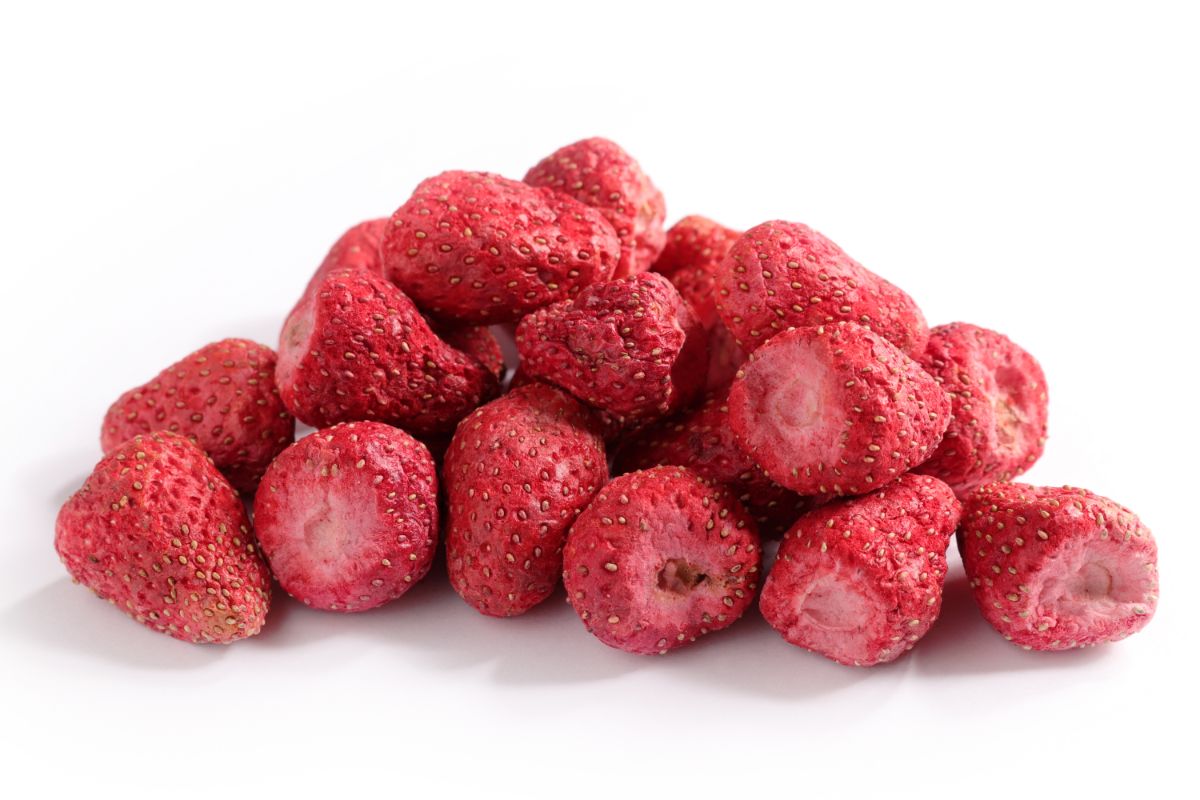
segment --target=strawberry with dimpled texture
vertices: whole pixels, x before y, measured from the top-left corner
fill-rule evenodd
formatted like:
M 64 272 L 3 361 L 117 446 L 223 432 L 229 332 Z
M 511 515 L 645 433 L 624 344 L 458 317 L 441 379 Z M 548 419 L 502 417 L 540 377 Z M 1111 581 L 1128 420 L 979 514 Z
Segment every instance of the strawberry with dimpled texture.
M 114 449 L 98 463 L 84 485 L 61 507 L 56 524 L 54 546 L 71 576 L 141 624 L 178 639 L 194 643 L 229 643 L 260 632 L 270 604 L 271 575 L 257 547 L 241 499 L 203 451 L 183 436 L 161 431 L 134 437 Z
M 591 633 L 609 646 L 637 654 L 663 654 L 733 624 L 753 601 L 759 577 L 761 551 L 755 522 L 726 489 L 683 467 L 662 466 L 615 477 L 596 497 L 571 528 L 564 553 L 564 578 L 569 602 Z
M 226 339 L 205 346 L 168 367 L 144 385 L 128 390 L 109 408 L 102 427 L 101 446 L 107 453 L 134 436 L 164 430 L 184 435 L 203 449 L 240 492 L 252 493 L 269 462 L 294 440 L 295 421 L 283 404 L 275 380 L 276 353 L 269 348 L 245 339 Z
M 562 578 L 562 547 L 572 522 L 608 479 L 606 454 L 595 414 L 565 392 L 545 384 L 531 382 L 476 410 L 461 422 L 448 449 L 443 474 L 447 503 L 447 567 L 452 586 L 474 609 L 491 616 L 520 615 L 547 598 Z
M 846 665 L 869 666 L 897 659 L 924 635 L 939 615 L 947 567 L 945 552 L 963 509 L 948 486 L 934 478 L 909 473 L 875 493 L 834 502 L 803 515 L 785 535 L 759 601 L 763 616 L 787 641 Z
M 525 184 L 554 190 L 598 210 L 612 226 L 620 239 L 620 259 L 612 278 L 619 278 L 647 271 L 663 249 L 666 239 L 664 224 L 666 210 L 663 196 L 636 161 L 618 145 L 604 138 L 594 137 L 564 146 L 531 168 L 524 178 Z
M 1046 380 L 1037 360 L 1002 334 L 967 323 L 953 323 L 933 328 L 921 365 L 952 398 L 952 417 L 941 445 L 917 470 L 937 477 L 951 485 L 961 498 L 987 481 L 1006 481 L 1028 470 L 1042 454 L 1046 437 L 1048 406 Z
M 950 399 L 919 365 L 881 336 L 851 322 L 816 328 L 799 328 L 780 334 L 754 352 L 733 383 L 729 395 L 729 417 L 739 445 L 774 481 L 803 495 L 852 495 L 870 493 L 920 464 L 934 452 L 949 422 Z
M 857 263 L 828 238 L 802 224 L 772 220 L 752 228 L 739 238 L 716 271 L 717 310 L 743 350 L 748 354 L 779 333 L 795 327 L 810 327 L 852 321 L 872 330 L 915 359 L 923 353 L 928 337 L 928 328 L 921 310 L 905 292 Z
M 1134 513 L 1109 499 L 1083 489 L 997 482 L 984 485 L 967 497 L 958 546 L 978 605 L 987 621 L 1007 639 L 1027 650 L 1054 651 L 1118 641 L 1142 629 L 1152 618 L 1158 602 L 1157 548 L 1153 536 Z
M 385 275 L 396 284 L 424 311 L 440 319 L 467 324 L 492 324 L 514 322 L 533 309 L 576 295 L 584 286 L 611 278 L 621 253 L 616 232 L 600 212 L 569 197 L 489 173 L 450 171 L 421 182 L 410 199 L 393 214 L 382 244 Z
M 312 608 L 344 612 L 366 611 L 400 597 L 428 572 L 436 549 L 438 524 L 437 479 L 433 460 L 426 447 L 402 430 L 375 421 L 339 424 L 304 437 L 278 457 L 265 474 L 255 498 L 254 515 L 259 542 L 279 582 L 289 594 Z
M 523 319 L 515 332 L 523 376 L 551 382 L 598 409 L 630 422 L 657 418 L 687 405 L 703 387 L 707 362 L 707 334 L 672 285 L 658 273 L 645 273 L 588 287 L 576 298 L 542 308 Z
M 284 403 L 301 421 L 318 428 L 346 421 L 373 420 L 400 426 L 420 436 L 450 432 L 458 420 L 499 391 L 496 375 L 475 358 L 448 345 L 434 333 L 411 301 L 397 287 L 365 270 L 343 269 L 330 272 L 319 286 L 305 298 L 287 320 L 282 331 L 276 377 Z

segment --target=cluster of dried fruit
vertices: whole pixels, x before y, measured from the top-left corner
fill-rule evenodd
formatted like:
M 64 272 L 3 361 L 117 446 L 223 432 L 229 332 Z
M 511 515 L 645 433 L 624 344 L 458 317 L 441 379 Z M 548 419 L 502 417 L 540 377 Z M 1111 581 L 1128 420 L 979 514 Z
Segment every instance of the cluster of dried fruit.
M 254 634 L 265 624 L 273 575 L 288 593 L 315 609 L 365 611 L 397 598 L 428 573 L 443 536 L 450 584 L 472 607 L 497 618 L 524 613 L 565 584 L 568 600 L 591 633 L 610 646 L 637 653 L 663 653 L 734 623 L 753 602 L 786 640 L 846 664 L 871 665 L 896 659 L 926 633 L 940 612 L 949 538 L 957 532 L 963 562 L 983 615 L 1003 636 L 1028 649 L 1055 650 L 1116 640 L 1142 628 L 1156 609 L 1155 540 L 1130 511 L 1087 491 L 1009 483 L 1040 457 L 1046 437 L 1047 386 L 1037 361 L 1001 334 L 962 322 L 929 329 L 914 300 L 805 225 L 771 220 L 742 233 L 693 215 L 664 230 L 664 198 L 634 160 L 612 141 L 589 139 L 561 148 L 517 182 L 487 173 L 447 172 L 422 182 L 393 216 L 354 226 L 335 244 L 284 323 L 278 351 L 237 338 L 210 344 L 126 393 L 110 408 L 101 431 L 105 458 L 58 515 L 56 547 L 72 576 L 149 627 L 193 642 L 229 642 Z M 506 386 L 501 348 L 489 326 L 512 325 L 521 364 Z M 761 540 L 781 535 L 777 559 L 764 582 Z M 295 419 L 319 429 L 294 443 Z M 238 493 L 252 498 L 253 524 Z

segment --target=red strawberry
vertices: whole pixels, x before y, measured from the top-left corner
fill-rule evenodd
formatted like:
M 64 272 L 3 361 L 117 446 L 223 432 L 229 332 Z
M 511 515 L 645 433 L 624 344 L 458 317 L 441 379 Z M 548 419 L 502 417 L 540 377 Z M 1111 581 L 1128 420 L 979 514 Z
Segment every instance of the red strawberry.
M 602 490 L 571 527 L 564 553 L 564 577 L 569 601 L 591 633 L 607 645 L 637 654 L 662 654 L 695 641 L 699 636 L 724 628 L 736 621 L 753 601 L 762 557 L 755 522 L 729 493 L 683 467 L 664 466 L 617 476 Z
M 988 483 L 967 497 L 958 547 L 977 602 L 986 620 L 1008 640 L 1028 650 L 1062 650 L 1120 640 L 1142 629 L 1154 615 L 1158 598 L 1157 549 L 1153 536 L 1134 513 L 1107 498 L 1074 487 L 1039 487 L 1018 483 Z
M 438 333 L 445 343 L 458 350 L 471 356 L 479 362 L 499 381 L 504 377 L 506 367 L 501 344 L 488 326 L 437 326 Z
M 475 359 L 447 345 L 435 335 L 409 299 L 394 285 L 366 271 L 346 269 L 330 273 L 321 285 L 300 304 L 283 326 L 276 376 L 285 405 L 303 422 L 318 428 L 339 422 L 371 419 L 397 425 L 420 435 L 450 431 L 457 421 L 498 391 L 496 376 Z
M 705 478 L 726 486 L 754 517 L 763 536 L 777 536 L 789 527 L 806 507 L 804 499 L 770 480 L 756 464 L 737 447 L 728 419 L 728 410 L 725 394 L 714 394 L 695 409 L 644 428 L 626 442 L 619 451 L 616 468 L 617 474 L 660 465 L 673 465 L 689 467 Z
M 735 244 L 716 272 L 718 312 L 741 346 L 749 353 L 781 331 L 794 327 L 815 326 L 847 320 L 869 328 L 915 359 L 923 353 L 928 336 L 926 321 L 913 300 L 900 289 L 861 266 L 826 237 L 802 224 L 771 220 L 748 230 Z
M 260 632 L 270 602 L 270 573 L 256 547 L 243 504 L 232 487 L 199 448 L 181 436 L 164 431 L 131 438 L 100 461 L 81 489 L 64 504 L 57 517 L 55 547 L 71 576 L 145 626 L 179 639 L 196 643 L 228 643 Z
M 422 308 L 438 318 L 465 323 L 488 324 L 517 321 L 525 312 L 575 295 L 584 286 L 610 278 L 620 255 L 620 243 L 610 224 L 596 210 L 562 195 L 487 173 L 451 171 L 421 182 L 410 199 L 394 213 L 382 246 L 386 274 Z
M 692 308 L 705 327 L 710 329 L 720 323 L 716 308 L 715 271 L 741 233 L 723 226 L 703 216 L 694 215 L 683 218 L 667 231 L 666 245 L 652 268 L 668 278 Z
M 479 409 L 461 422 L 447 452 L 443 475 L 448 500 L 447 545 L 448 572 L 454 589 L 475 609 L 492 616 L 518 616 L 547 598 L 561 578 L 563 542 L 572 523 L 608 478 L 607 460 L 593 413 L 563 391 L 534 382 L 517 389 Z
M 269 348 L 244 339 L 227 339 L 206 346 L 168 367 L 144 385 L 125 392 L 107 411 L 101 433 L 101 448 L 107 453 L 136 435 L 163 429 L 186 436 L 204 450 L 239 491 L 252 493 L 269 462 L 293 440 L 295 423 L 281 401 L 274 377 L 277 355 Z
M 1047 386 L 1041 367 L 1033 357 L 1000 333 L 965 323 L 954 323 L 933 328 L 922 365 L 952 398 L 952 418 L 941 445 L 918 470 L 947 482 L 962 497 L 985 482 L 1009 480 L 1030 468 L 1042 454 L 1047 430 Z
M 383 267 L 381 251 L 381 244 L 390 220 L 385 217 L 362 222 L 346 231 L 335 243 L 307 285 L 304 295 L 309 295 L 321 284 L 326 276 L 335 271 L 346 269 L 363 269 L 383 278 Z
M 313 433 L 292 445 L 271 464 L 255 497 L 254 513 L 258 539 L 276 577 L 289 594 L 313 608 L 343 612 L 367 611 L 400 597 L 428 572 L 436 550 L 438 525 L 437 480 L 433 460 L 425 446 L 403 431 L 379 422 L 345 423 Z
M 790 642 L 847 665 L 866 666 L 892 661 L 908 650 L 927 632 L 940 613 L 943 586 L 947 570 L 945 551 L 963 510 L 948 486 L 931 477 L 906 474 L 877 492 L 823 506 L 801 517 L 785 536 L 763 590 L 759 605 L 764 618 Z
M 949 421 L 950 399 L 920 366 L 881 336 L 850 322 L 831 326 L 794 329 L 777 336 L 754 352 L 731 388 L 729 397 L 730 421 L 740 446 L 778 483 L 801 494 L 855 495 L 873 491 L 926 460 L 938 445 Z
M 631 421 L 659 417 L 689 403 L 703 386 L 707 360 L 706 333 L 671 284 L 657 273 L 645 273 L 585 288 L 575 299 L 550 305 L 527 316 L 517 327 L 516 342 L 524 373 L 530 378 L 539 378 L 560 386 L 597 408 Z
M 603 138 L 590 138 L 565 146 L 541 161 L 526 174 L 524 182 L 533 186 L 551 188 L 599 210 L 610 223 L 620 238 L 620 262 L 612 278 L 619 278 L 648 270 L 664 247 L 666 236 L 663 226 L 666 214 L 664 197 L 633 158 L 615 143 Z

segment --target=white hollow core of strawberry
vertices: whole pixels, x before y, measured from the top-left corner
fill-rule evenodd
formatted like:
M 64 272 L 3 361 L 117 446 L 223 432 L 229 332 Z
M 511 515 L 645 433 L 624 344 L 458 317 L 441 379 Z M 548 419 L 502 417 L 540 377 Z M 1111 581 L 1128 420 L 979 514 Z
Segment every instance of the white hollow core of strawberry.
M 878 594 L 860 569 L 831 559 L 813 559 L 802 588 L 795 592 L 793 603 L 794 622 L 785 635 L 787 639 L 810 649 L 851 662 L 872 662 L 880 654 L 871 649 L 887 637 L 885 628 L 890 606 Z
M 757 423 L 745 436 L 752 449 L 782 450 L 788 462 L 796 465 L 833 464 L 840 458 L 839 441 L 844 425 L 844 415 L 838 398 L 840 393 L 829 368 L 808 343 L 797 340 L 787 347 L 763 347 L 755 355 L 755 360 L 746 368 L 745 387 Z
M 375 530 L 381 526 L 376 513 L 376 498 L 366 472 L 352 474 L 344 472 L 335 491 L 328 491 L 318 482 L 312 482 L 302 502 L 288 503 L 286 514 L 278 520 L 276 540 L 272 542 L 271 564 L 285 588 L 292 581 L 298 581 L 311 588 L 348 583 L 366 566 L 378 564 L 377 541 L 385 541 L 390 529 Z
M 1027 578 L 1029 594 L 1036 599 L 1037 628 L 1059 632 L 1065 638 L 1086 640 L 1092 637 L 1106 638 L 1113 629 L 1127 627 L 1123 621 L 1131 617 L 1146 616 L 1151 612 L 1157 584 L 1154 573 L 1135 550 L 1127 549 L 1111 538 L 1067 541 L 1062 548 L 1041 570 Z

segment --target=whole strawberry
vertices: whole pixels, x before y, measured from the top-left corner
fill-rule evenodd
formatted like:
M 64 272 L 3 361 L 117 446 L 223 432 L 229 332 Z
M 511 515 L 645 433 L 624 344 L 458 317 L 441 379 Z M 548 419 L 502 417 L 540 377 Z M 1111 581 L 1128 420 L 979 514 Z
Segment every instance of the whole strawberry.
M 311 434 L 284 451 L 270 466 L 255 497 L 254 513 L 259 542 L 279 582 L 289 594 L 313 608 L 343 612 L 365 611 L 400 597 L 429 571 L 436 549 L 438 530 L 437 479 L 433 459 L 425 446 L 403 431 L 378 422 L 343 423 Z
M 710 329 L 721 323 L 716 308 L 715 271 L 742 233 L 723 226 L 703 216 L 693 215 L 682 219 L 666 232 L 666 245 L 652 268 L 668 278 L 687 302 L 705 327 Z
M 950 400 L 938 385 L 919 365 L 878 334 L 850 322 L 836 325 L 794 329 L 777 336 L 754 352 L 733 383 L 729 395 L 729 419 L 741 447 L 774 481 L 801 494 L 855 495 L 874 491 L 923 462 L 934 452 L 949 422 Z
M 965 323 L 954 323 L 933 328 L 921 364 L 952 398 L 952 418 L 941 445 L 918 470 L 947 482 L 962 497 L 985 482 L 1009 480 L 1030 468 L 1042 454 L 1046 435 L 1048 407 L 1046 381 L 1038 361 L 1000 333 Z
M 537 378 L 560 386 L 594 407 L 626 420 L 644 420 L 659 417 L 690 402 L 703 386 L 707 361 L 707 334 L 672 285 L 658 273 L 643 273 L 619 280 L 593 285 L 583 290 L 577 298 L 550 305 L 527 316 L 516 328 L 516 344 L 526 378 Z
M 753 601 L 759 575 L 761 552 L 755 523 L 728 491 L 701 478 L 697 473 L 682 467 L 663 466 L 615 477 L 597 496 L 571 527 L 564 553 L 564 579 L 570 603 L 591 633 L 609 646 L 637 654 L 664 654 L 735 622 Z
M 907 294 L 854 261 L 833 242 L 805 225 L 773 220 L 754 227 L 740 237 L 716 271 L 718 312 L 743 349 L 749 352 L 782 331 L 795 327 L 816 326 L 846 321 L 866 326 L 915 359 L 921 356 L 927 343 L 928 329 L 921 311 Z
M 563 542 L 572 523 L 609 477 L 605 452 L 594 415 L 571 396 L 546 384 L 530 383 L 482 407 L 461 422 L 447 452 L 443 475 L 447 498 L 447 566 L 452 587 L 475 609 L 492 616 L 520 615 L 547 598 L 561 578 Z
M 802 516 L 784 537 L 759 603 L 764 618 L 790 642 L 847 665 L 866 666 L 892 661 L 908 650 L 927 632 L 940 613 L 944 580 L 947 572 L 946 549 L 963 511 L 950 488 L 932 477 L 906 474 L 877 492 L 829 504 Z
M 664 247 L 666 236 L 663 226 L 666 214 L 664 197 L 633 158 L 614 142 L 601 138 L 590 138 L 562 147 L 530 169 L 523 180 L 529 185 L 550 188 L 598 210 L 612 225 L 620 239 L 620 261 L 612 277 L 618 278 L 648 270 Z
M 344 421 L 373 420 L 396 425 L 417 434 L 434 434 L 452 430 L 457 421 L 498 391 L 496 376 L 477 360 L 449 346 L 435 335 L 411 301 L 394 285 L 364 270 L 345 269 L 331 272 L 288 318 L 282 331 L 276 377 L 284 404 L 300 420 L 315 427 L 326 427 Z
M 596 210 L 563 195 L 487 173 L 451 171 L 421 182 L 410 199 L 393 214 L 382 245 L 385 273 L 424 311 L 444 320 L 478 324 L 513 322 L 535 308 L 576 295 L 583 286 L 610 279 L 620 256 L 620 243 L 610 223 Z
M 985 618 L 1003 637 L 1028 650 L 1064 650 L 1120 640 L 1142 629 L 1154 615 L 1158 598 L 1157 549 L 1153 536 L 1134 513 L 1111 500 L 1082 489 L 1067 487 L 1040 487 L 1017 483 L 988 483 L 967 497 L 958 546 L 977 602 Z
M 725 394 L 712 394 L 696 409 L 655 423 L 640 430 L 623 444 L 618 454 L 616 469 L 617 474 L 660 465 L 687 466 L 703 477 L 727 487 L 754 518 L 763 537 L 778 536 L 789 527 L 808 505 L 805 499 L 775 483 L 737 446 L 728 418 L 728 409 Z
M 270 602 L 270 573 L 256 547 L 243 504 L 232 487 L 200 449 L 181 435 L 165 432 L 134 436 L 101 459 L 81 489 L 62 506 L 56 522 L 55 548 L 71 576 L 140 623 L 178 639 L 196 643 L 228 643 L 260 632 Z
M 252 493 L 266 467 L 294 438 L 295 421 L 284 405 L 275 382 L 276 354 L 269 348 L 245 339 L 226 339 L 207 345 L 173 364 L 143 385 L 127 391 L 107 410 L 101 432 L 101 448 L 107 453 L 136 435 L 161 430 L 182 434 L 201 447 L 239 491 Z

